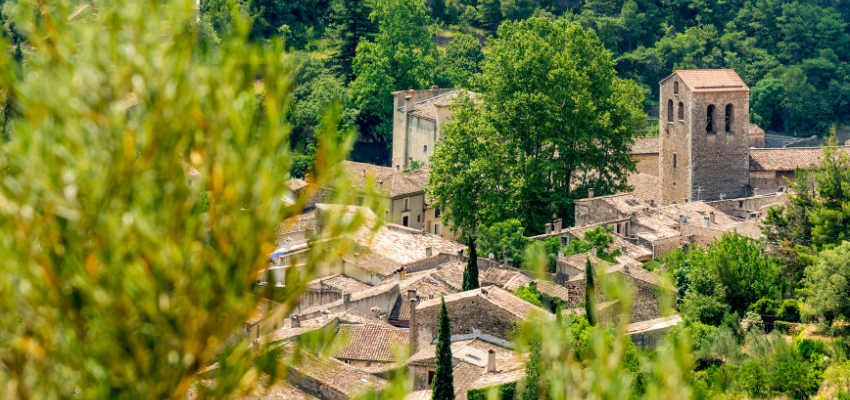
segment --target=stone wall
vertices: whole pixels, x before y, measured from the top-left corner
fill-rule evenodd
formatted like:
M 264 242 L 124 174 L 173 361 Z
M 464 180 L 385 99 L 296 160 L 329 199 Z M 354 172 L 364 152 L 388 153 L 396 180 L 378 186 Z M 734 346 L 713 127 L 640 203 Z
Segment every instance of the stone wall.
M 601 198 L 590 198 L 575 201 L 575 226 L 582 226 L 591 225 L 616 220 L 620 220 L 624 218 L 623 214 L 611 206 Z
M 689 125 L 692 130 L 692 148 L 693 170 L 690 198 L 693 201 L 709 201 L 724 198 L 740 197 L 746 193 L 745 189 L 749 184 L 749 90 L 745 91 L 700 93 L 692 99 L 692 112 L 694 117 Z M 714 105 L 714 133 L 705 132 L 708 105 Z M 730 131 L 725 131 L 725 107 L 730 104 L 734 107 Z
M 348 396 L 340 391 L 334 389 L 311 377 L 297 372 L 297 366 L 291 369 L 289 373 L 288 382 L 289 382 L 299 389 L 320 399 L 325 400 L 348 400 Z
M 660 142 L 659 171 L 658 175 L 661 179 L 661 190 L 660 203 L 665 206 L 674 203 L 682 203 L 690 196 L 691 174 L 691 134 L 689 127 L 696 116 L 695 111 L 691 106 L 692 95 L 678 76 L 674 76 L 660 85 L 659 109 L 659 138 Z M 684 119 L 678 119 L 678 112 L 679 102 L 684 106 Z M 679 86 L 679 94 L 674 93 L 674 85 L 677 81 Z M 668 107 L 668 101 L 672 101 L 672 107 Z
M 610 277 L 625 278 L 625 281 L 633 288 L 633 294 L 631 310 L 631 322 L 638 322 L 658 318 L 661 316 L 660 305 L 663 302 L 668 302 L 672 300 L 673 292 L 651 284 L 642 280 L 636 279 L 627 274 L 621 272 L 617 272 L 612 275 L 603 275 L 603 279 Z M 577 307 L 579 302 L 583 302 L 585 298 L 586 288 L 586 280 L 583 278 L 564 283 L 570 294 L 568 302 L 571 309 Z M 605 302 L 611 300 L 600 290 L 600 286 L 597 282 L 596 298 L 599 303 Z
M 429 158 L 434 152 L 434 144 L 436 143 L 437 131 L 437 125 L 435 121 L 429 120 L 422 118 L 411 116 L 408 128 L 408 135 L 409 145 L 408 156 L 414 160 L 427 164 Z
M 773 193 L 769 194 L 763 194 L 758 196 L 714 201 L 705 203 L 724 213 L 737 218 L 747 219 L 750 212 L 758 212 L 769 206 L 782 203 L 787 202 L 787 193 Z
M 655 176 L 659 176 L 659 154 L 640 154 L 636 155 L 631 155 L 636 162 L 636 168 L 637 172 L 649 174 Z
M 407 226 L 421 231 L 425 225 L 425 215 L 424 208 L 425 198 L 424 193 L 420 193 L 409 196 L 396 198 L 392 199 L 391 222 L 395 224 L 403 225 L 403 217 L 408 216 L 408 224 Z M 408 199 L 408 209 L 404 210 L 404 200 Z
M 494 305 L 478 296 L 474 296 L 461 299 L 456 299 L 446 303 L 451 322 L 451 335 L 460 335 L 476 333 L 487 333 L 502 339 L 509 340 L 515 326 L 516 316 Z M 421 349 L 429 345 L 436 338 L 439 325 L 438 315 L 440 308 L 439 303 L 429 307 L 416 309 L 415 325 L 416 349 Z
M 407 90 L 393 92 L 393 102 L 392 106 L 393 120 L 393 134 L 392 167 L 401 170 L 405 169 L 409 163 L 408 159 L 413 158 L 419 161 L 423 150 L 419 135 L 414 138 L 410 138 L 410 130 L 409 126 L 418 124 L 412 119 L 421 119 L 408 113 L 410 110 L 399 111 L 398 108 L 405 106 L 405 97 L 409 95 Z M 416 90 L 410 104 L 420 101 L 453 91 L 453 89 L 430 89 L 428 90 Z M 421 124 L 418 128 L 413 129 L 419 131 L 426 128 L 425 124 Z M 435 132 L 430 134 L 433 139 L 437 127 L 433 125 L 433 130 Z M 416 149 L 413 145 L 420 145 L 418 155 Z M 431 145 L 428 153 L 432 153 Z M 434 124 L 433 121 L 421 120 L 430 122 Z
M 704 248 L 716 240 L 720 240 L 726 231 L 718 228 L 698 226 L 693 224 L 682 224 L 682 230 L 683 234 L 688 236 L 691 238 L 691 242 L 699 245 L 699 247 Z

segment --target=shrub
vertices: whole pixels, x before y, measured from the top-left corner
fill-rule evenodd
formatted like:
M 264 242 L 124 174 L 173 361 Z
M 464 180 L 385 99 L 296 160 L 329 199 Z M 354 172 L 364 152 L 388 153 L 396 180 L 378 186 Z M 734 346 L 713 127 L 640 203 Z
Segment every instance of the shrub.
M 808 365 L 798 360 L 786 360 L 778 364 L 771 377 L 772 385 L 775 390 L 785 393 L 796 399 L 800 399 L 805 398 L 806 394 L 808 370 Z
M 764 332 L 764 325 L 763 321 L 758 313 L 754 311 L 748 311 L 744 318 L 742 319 L 740 324 L 743 331 L 746 332 L 754 331 L 755 332 Z
M 830 334 L 833 336 L 846 336 L 850 335 L 850 323 L 846 322 L 842 316 L 834 321 L 831 325 L 830 330 Z
M 782 320 L 787 321 L 800 322 L 800 309 L 798 301 L 795 299 L 786 299 L 782 301 L 777 313 L 777 317 Z
M 774 300 L 767 298 L 761 298 L 755 303 L 753 303 L 747 308 L 751 311 L 753 311 L 759 314 L 763 314 L 774 315 L 777 309 L 776 303 Z
M 813 354 L 819 354 L 823 355 L 826 354 L 826 346 L 824 342 L 819 340 L 807 339 L 799 339 L 796 344 L 797 352 L 806 359 L 810 359 Z
M 741 387 L 749 396 L 756 398 L 765 398 L 769 389 L 769 378 L 767 373 L 758 361 L 754 360 L 751 360 L 743 365 L 739 373 L 738 380 Z
M 774 326 L 776 330 L 783 334 L 789 334 L 791 335 L 795 334 L 794 328 L 797 324 L 793 322 L 781 321 L 775 321 Z
M 485 400 L 489 398 L 488 393 L 492 390 L 497 390 L 497 399 L 504 400 L 510 400 L 514 399 L 516 388 L 516 383 L 510 383 L 497 386 L 468 390 L 467 395 L 467 400 Z

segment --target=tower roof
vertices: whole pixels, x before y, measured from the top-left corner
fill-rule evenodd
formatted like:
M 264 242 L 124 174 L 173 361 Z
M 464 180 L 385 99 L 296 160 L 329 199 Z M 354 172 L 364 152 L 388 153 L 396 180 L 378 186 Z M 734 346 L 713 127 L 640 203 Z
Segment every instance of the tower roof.
M 733 69 L 701 69 L 699 70 L 678 70 L 660 82 L 660 84 L 666 81 L 677 74 L 691 92 L 718 92 L 741 91 L 749 91 L 748 87 Z

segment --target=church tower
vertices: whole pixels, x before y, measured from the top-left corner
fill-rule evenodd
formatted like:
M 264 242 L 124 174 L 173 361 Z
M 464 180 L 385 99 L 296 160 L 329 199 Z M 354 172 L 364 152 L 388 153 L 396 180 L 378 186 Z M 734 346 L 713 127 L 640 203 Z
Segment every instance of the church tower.
M 749 88 L 733 70 L 679 70 L 660 82 L 659 120 L 659 139 L 660 143 L 659 174 L 661 185 L 660 204 L 665 205 L 690 201 L 708 201 L 746 196 L 749 179 Z

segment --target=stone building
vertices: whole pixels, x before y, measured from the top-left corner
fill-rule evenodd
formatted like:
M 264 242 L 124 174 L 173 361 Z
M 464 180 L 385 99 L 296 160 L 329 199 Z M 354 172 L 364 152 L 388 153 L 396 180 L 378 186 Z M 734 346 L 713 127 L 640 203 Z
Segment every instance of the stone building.
M 636 163 L 636 168 L 637 172 L 657 176 L 659 175 L 658 155 L 660 151 L 659 146 L 658 137 L 641 137 L 635 139 L 631 154 Z
M 660 201 L 662 205 L 692 201 L 715 200 L 746 195 L 749 184 L 749 164 L 748 159 L 749 137 L 749 88 L 733 70 L 681 70 L 675 72 L 660 82 L 660 151 L 659 174 L 661 178 L 661 194 Z
M 339 326 L 335 339 L 343 343 L 341 347 L 335 350 L 331 356 L 348 364 L 362 369 L 382 366 L 396 362 L 396 349 L 408 349 L 410 336 L 407 329 L 393 327 L 387 324 L 347 324 Z
M 446 122 L 451 113 L 449 106 L 458 93 L 455 89 L 440 89 L 435 86 L 429 90 L 416 90 L 398 91 L 393 93 L 393 136 L 392 167 L 398 171 L 408 168 L 411 160 L 426 164 L 433 153 L 435 144 L 439 138 L 441 125 Z

